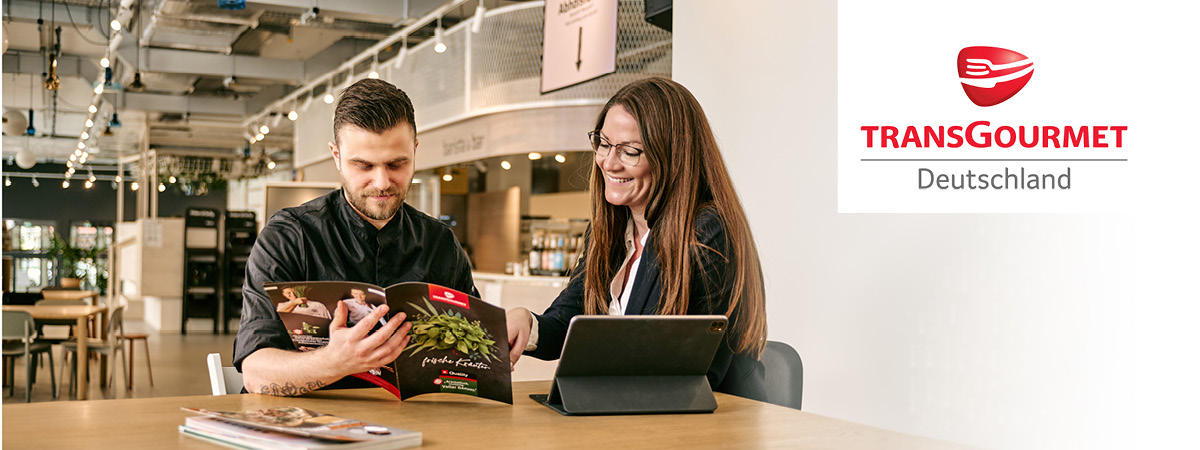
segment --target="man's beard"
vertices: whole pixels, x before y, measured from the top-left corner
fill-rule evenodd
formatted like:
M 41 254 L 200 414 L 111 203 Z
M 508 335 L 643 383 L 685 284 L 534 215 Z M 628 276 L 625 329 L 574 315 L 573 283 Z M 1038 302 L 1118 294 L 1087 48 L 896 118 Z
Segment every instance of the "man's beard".
M 402 192 L 400 188 L 391 188 L 386 190 L 366 189 L 356 192 L 345 187 L 345 194 L 348 201 L 357 211 L 373 220 L 387 220 L 393 217 L 400 208 L 403 203 L 406 192 Z M 368 198 L 381 195 L 389 195 L 393 196 L 392 201 L 382 205 L 378 202 Z M 347 186 L 343 179 L 343 187 Z

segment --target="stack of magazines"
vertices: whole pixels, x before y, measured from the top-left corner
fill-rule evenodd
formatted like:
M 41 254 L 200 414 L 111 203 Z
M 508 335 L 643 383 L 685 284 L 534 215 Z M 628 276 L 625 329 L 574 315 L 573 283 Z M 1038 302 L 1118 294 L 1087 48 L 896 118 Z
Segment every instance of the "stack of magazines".
M 192 436 L 230 447 L 242 449 L 352 449 L 357 450 L 402 448 L 422 445 L 422 433 L 414 431 L 328 415 L 297 407 L 282 407 L 237 412 L 217 411 L 184 407 L 184 410 L 201 414 L 186 418 L 186 424 L 180 426 L 180 432 Z

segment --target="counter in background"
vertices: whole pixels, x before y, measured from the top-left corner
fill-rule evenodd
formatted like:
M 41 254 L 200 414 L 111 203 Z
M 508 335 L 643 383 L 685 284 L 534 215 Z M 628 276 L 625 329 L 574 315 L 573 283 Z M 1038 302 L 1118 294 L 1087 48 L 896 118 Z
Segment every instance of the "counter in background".
M 540 314 L 547 308 L 565 287 L 569 277 L 528 276 L 517 276 L 504 274 L 481 272 L 474 272 L 473 277 L 481 298 L 491 304 L 499 306 L 507 310 L 518 307 L 523 307 Z M 512 381 L 551 380 L 558 361 L 543 361 L 530 357 L 523 357 L 517 362 Z

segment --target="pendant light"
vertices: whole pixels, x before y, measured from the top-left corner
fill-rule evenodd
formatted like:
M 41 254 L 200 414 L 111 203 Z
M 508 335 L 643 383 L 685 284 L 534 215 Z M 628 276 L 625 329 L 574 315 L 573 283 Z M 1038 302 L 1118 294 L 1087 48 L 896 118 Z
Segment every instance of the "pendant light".
M 127 87 L 127 91 L 138 93 L 146 91 L 146 85 L 141 81 L 140 66 L 140 55 L 141 51 L 140 40 L 140 36 L 142 31 L 141 26 L 141 18 L 139 13 L 137 21 L 138 24 L 135 36 L 135 71 L 133 80 Z

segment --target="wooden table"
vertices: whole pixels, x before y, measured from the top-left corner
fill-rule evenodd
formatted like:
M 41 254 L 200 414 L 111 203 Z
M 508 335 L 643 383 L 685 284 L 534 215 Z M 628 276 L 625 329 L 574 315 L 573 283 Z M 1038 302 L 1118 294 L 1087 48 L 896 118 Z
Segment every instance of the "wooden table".
M 218 449 L 216 445 L 179 433 L 178 428 L 190 414 L 178 408 L 185 406 L 222 410 L 235 410 L 292 405 L 330 414 L 423 432 L 423 448 L 444 449 L 489 449 L 596 448 L 628 450 L 642 448 L 769 448 L 880 449 L 959 449 L 965 446 L 883 430 L 728 395 L 717 394 L 718 409 L 713 414 L 565 417 L 527 398 L 530 393 L 548 393 L 549 381 L 514 382 L 514 406 L 453 394 L 429 394 L 402 402 L 379 388 L 316 392 L 300 398 L 282 398 L 254 394 L 15 404 L 3 406 L 3 441 L 5 449 L 34 448 L 157 448 Z
M 99 304 L 99 293 L 95 291 L 85 290 L 47 290 L 40 291 L 44 299 L 59 300 L 86 300 L 90 306 Z
M 3 311 L 24 311 L 30 313 L 35 320 L 75 320 L 74 333 L 76 337 L 77 353 L 78 358 L 76 375 L 77 379 L 77 400 L 83 400 L 87 399 L 87 390 L 86 374 L 87 368 L 87 340 L 88 336 L 87 327 L 88 318 L 95 315 L 100 317 L 100 331 L 107 330 L 107 306 L 91 306 L 83 305 L 61 306 L 9 305 L 3 305 Z M 101 357 L 101 375 L 105 372 L 107 360 Z

